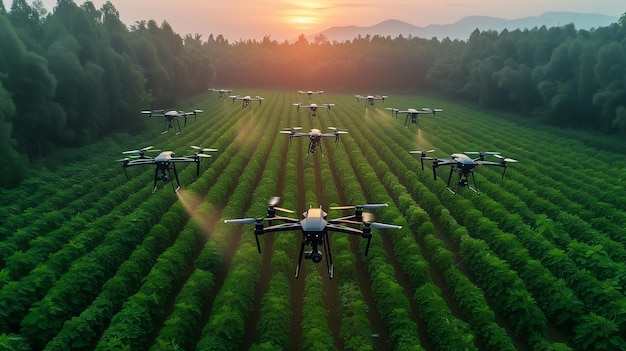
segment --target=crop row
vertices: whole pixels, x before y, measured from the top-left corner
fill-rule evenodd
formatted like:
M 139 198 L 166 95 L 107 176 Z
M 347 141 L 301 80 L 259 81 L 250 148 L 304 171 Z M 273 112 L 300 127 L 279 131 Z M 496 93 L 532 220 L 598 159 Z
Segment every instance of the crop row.
M 31 207 L 26 223 L 8 206 L 13 228 L 25 232 L 2 242 L 7 247 L 0 283 L 1 342 L 17 349 L 104 349 L 123 348 L 161 350 L 214 349 L 326 349 L 369 350 L 387 347 L 418 350 L 481 349 L 513 350 L 520 348 L 563 350 L 607 349 L 624 346 L 623 295 L 618 285 L 625 272 L 621 230 L 620 201 L 609 195 L 610 189 L 622 194 L 616 179 L 608 179 L 606 191 L 590 169 L 610 164 L 611 156 L 604 154 L 577 177 L 578 165 L 564 165 L 562 177 L 549 166 L 558 163 L 558 157 L 532 158 L 541 147 L 573 160 L 567 138 L 540 139 L 547 134 L 520 127 L 513 132 L 510 122 L 495 121 L 459 105 L 444 106 L 444 114 L 420 122 L 422 129 L 406 128 L 380 107 L 365 110 L 349 96 L 326 94 L 323 99 L 338 106 L 316 118 L 294 116 L 289 93 L 268 92 L 262 107 L 251 111 L 234 108 L 229 100 L 215 100 L 207 110 L 217 115 L 193 122 L 178 136 L 144 137 L 176 150 L 190 144 L 220 148 L 209 168 L 196 178 L 194 165 L 179 167 L 183 189 L 175 197 L 168 185 L 150 196 L 152 170 L 134 170 L 130 182 L 104 168 L 89 192 L 77 184 L 74 196 L 49 193 L 47 205 L 25 202 L 15 207 Z M 328 280 L 326 265 L 304 260 L 300 278 L 292 277 L 300 241 L 299 231 L 260 236 L 263 255 L 258 255 L 251 227 L 226 224 L 219 219 L 263 216 L 268 198 L 282 196 L 281 206 L 299 210 L 321 205 L 326 209 L 337 204 L 389 203 L 389 207 L 374 211 L 377 221 L 402 225 L 402 230 L 374 230 L 368 257 L 363 257 L 366 239 L 330 233 L 336 278 Z M 463 190 L 452 196 L 441 179 L 434 182 L 431 169 L 420 171 L 420 161 L 407 150 L 425 148 L 453 151 L 497 151 L 519 160 L 502 180 L 498 169 L 480 168 L 476 175 L 481 196 Z M 336 148 L 332 139 L 323 139 L 324 158 L 317 152 L 307 156 L 307 137 L 293 139 L 293 146 L 277 129 L 294 126 L 326 130 L 330 126 L 350 129 Z M 600 204 L 584 199 L 584 184 Z M 70 199 L 68 209 L 55 209 L 61 199 Z M 341 211 L 329 210 L 329 218 L 346 215 Z M 618 174 L 610 169 L 598 179 Z M 592 156 L 587 148 L 580 153 Z
M 593 248 L 585 244 L 574 241 L 568 241 L 566 254 L 571 257 L 571 264 L 582 265 L 582 270 L 572 269 L 572 266 L 568 269 L 554 267 L 551 271 L 560 278 L 564 278 L 580 298 L 597 313 L 607 316 L 613 316 L 621 314 L 619 304 L 606 304 L 607 301 L 622 300 L 621 294 L 614 288 L 614 282 L 620 279 L 622 263 L 614 263 L 606 255 L 602 255 L 601 246 Z M 481 209 L 492 218 L 508 228 L 518 235 L 525 233 L 524 237 L 529 237 L 528 227 L 523 226 L 514 218 L 507 220 L 510 216 L 503 213 L 498 204 L 483 196 L 482 200 L 473 199 L 476 207 Z M 563 225 L 570 225 L 569 234 L 577 231 L 567 222 L 578 224 L 578 231 L 584 230 L 584 223 L 577 222 L 575 217 L 567 214 L 561 214 L 556 220 Z M 483 227 L 475 230 L 476 234 L 481 233 L 487 238 L 494 238 L 494 235 Z M 563 254 L 559 260 L 547 259 L 545 255 L 536 257 L 543 262 L 558 262 L 563 266 Z M 551 229 L 543 225 L 544 231 L 543 235 L 550 233 L 550 238 L 554 238 L 557 231 L 555 227 Z M 517 262 L 523 261 L 520 251 L 509 255 L 510 260 L 517 256 Z M 606 249 L 617 246 L 611 244 L 609 239 L 601 241 Z M 500 248 L 512 248 L 510 239 L 507 244 L 500 244 Z M 500 194 L 492 185 L 489 193 Z M 590 273 L 602 279 L 609 279 L 602 282 L 596 280 Z M 553 250 L 543 251 L 553 256 L 557 251 Z M 611 267 L 604 274 L 600 269 L 601 267 Z M 567 294 L 567 290 L 563 290 L 560 295 L 564 293 Z M 513 204 L 512 200 L 504 203 Z M 603 238 L 596 234 L 595 238 Z M 537 222 L 541 216 L 536 216 Z M 563 233 L 557 236 L 563 238 Z M 519 201 L 516 206 L 520 208 Z M 537 275 L 536 272 L 528 274 Z M 618 319 L 617 323 L 621 323 Z
M 7 235 L 12 233 L 18 228 L 22 228 L 40 217 L 42 213 L 63 209 L 69 202 L 76 199 L 76 194 L 68 198 L 68 193 L 58 190 L 76 187 L 83 194 L 90 190 L 89 186 L 85 187 L 90 182 L 106 182 L 111 174 L 110 161 L 107 157 L 92 157 L 102 150 L 113 150 L 126 142 L 127 136 L 121 135 L 105 140 L 97 145 L 78 150 L 65 151 L 72 153 L 72 157 L 66 157 L 74 162 L 55 169 L 47 170 L 43 169 L 37 175 L 22 182 L 17 188 L 0 190 L 0 198 L 4 199 L 0 207 L 0 222 L 4 224 L 0 229 L 0 238 L 4 239 Z M 54 163 L 59 166 L 65 158 L 65 154 L 55 155 L 58 160 Z M 84 178 L 85 182 L 79 180 Z
M 106 221 L 95 227 L 96 229 L 106 231 L 107 227 L 103 223 L 113 223 L 117 225 L 112 230 L 113 234 L 119 232 L 117 243 L 111 239 L 112 233 L 108 233 L 104 243 L 95 251 L 88 255 L 89 259 L 83 262 L 87 265 L 98 264 L 98 256 L 109 252 L 106 250 L 112 250 L 119 254 L 125 251 L 116 249 L 120 245 L 125 248 L 131 248 L 135 245 L 128 245 L 124 242 L 131 237 L 133 226 L 137 228 L 138 238 L 143 227 L 138 224 L 147 222 L 152 219 L 161 217 L 158 215 L 141 213 L 137 216 L 137 211 L 142 212 L 144 207 L 150 211 L 158 211 L 161 206 L 173 201 L 174 198 L 170 192 L 160 192 L 149 199 L 147 204 L 139 205 L 146 201 L 144 197 L 150 193 L 145 189 L 130 197 L 137 199 L 135 204 L 123 203 L 119 207 L 131 210 L 137 210 L 127 219 L 118 211 L 113 211 L 112 218 L 107 219 L 106 216 L 102 218 Z M 80 291 L 82 294 L 87 295 L 95 292 L 94 285 L 91 285 L 85 281 L 94 282 L 88 279 L 97 279 L 97 274 L 87 277 L 83 277 L 79 276 L 81 271 L 79 265 L 77 269 L 74 265 L 73 270 L 75 276 L 71 279 L 66 280 L 71 283 L 67 283 L 59 285 L 55 292 L 58 296 L 62 296 L 63 291 L 72 291 L 67 289 L 76 286 L 71 284 L 79 284 L 84 289 L 76 288 L 76 291 Z M 50 336 L 50 332 L 57 328 L 49 324 L 40 323 L 46 332 L 36 336 L 39 337 L 37 342 L 41 342 Z M 59 318 L 58 314 L 46 315 L 42 310 L 39 315 L 35 315 L 32 322 L 37 322 L 38 318 L 51 318 L 57 322 L 63 322 L 63 318 Z M 117 189 L 124 191 L 122 192 L 127 195 L 133 193 L 132 188 L 126 188 L 126 186 L 132 187 L 134 185 L 130 184 Z M 89 274 L 92 273 L 101 272 L 102 268 L 108 268 L 104 265 L 101 265 L 92 272 L 86 270 L 83 272 Z M 52 298 L 46 298 L 47 301 L 52 302 L 52 305 L 64 303 Z M 66 313 L 71 312 L 71 307 L 65 302 L 63 311 Z M 106 258 L 108 263 L 120 256 L 112 255 Z M 74 294 L 72 299 L 75 304 L 81 300 L 75 297 L 82 295 L 78 294 Z M 188 171 L 186 170 L 181 172 L 181 178 L 186 180 Z M 64 251 L 67 257 L 67 250 L 58 251 L 62 256 Z M 20 317 L 14 320 L 20 322 Z M 89 288 L 88 292 L 81 291 Z M 115 204 L 115 200 L 110 202 Z M 34 298 L 31 294 L 30 299 Z M 119 221 L 120 217 L 123 220 Z M 66 277 L 65 274 L 62 279 Z M 76 309 L 81 308 L 77 306 Z M 170 200 L 165 200 L 169 198 Z
M 563 291 L 557 287 L 554 287 L 558 289 L 556 289 L 546 290 L 552 292 L 552 294 L 547 294 L 545 292 L 540 296 L 546 296 L 544 295 L 553 296 L 559 296 L 557 295 L 553 295 L 553 294 L 566 292 L 566 290 Z M 523 260 L 523 253 L 517 252 L 518 262 Z M 493 237 L 493 234 L 488 234 L 488 232 L 484 232 L 486 238 L 487 237 Z M 517 255 L 512 253 L 512 255 L 508 258 L 514 259 Z M 493 203 L 492 206 L 485 206 L 485 208 L 493 208 Z M 508 244 L 502 244 L 501 247 L 504 246 L 505 248 Z M 444 193 L 444 197 L 447 195 L 449 199 L 449 194 L 446 194 L 445 195 L 445 190 Z M 532 268 L 531 267 L 528 271 L 532 273 Z M 476 216 L 473 217 L 472 220 L 476 220 Z M 502 218 L 502 214 L 500 211 L 500 218 Z M 510 247 L 511 241 L 508 242 L 508 243 Z M 533 275 L 537 275 L 536 271 Z M 490 189 L 490 192 L 494 190 Z M 564 298 L 567 295 L 563 295 Z M 480 196 L 484 199 L 485 197 Z M 580 328 L 581 330 L 584 328 Z M 562 303 L 561 306 L 563 306 Z
M 142 287 L 134 296 L 129 299 L 122 310 L 113 319 L 110 327 L 106 330 L 97 347 L 107 349 L 111 346 L 110 342 L 117 343 L 121 342 L 132 347 L 137 347 L 147 343 L 147 337 L 159 320 L 165 318 L 163 314 L 173 292 L 172 288 L 180 283 L 175 282 L 186 278 L 192 258 L 198 255 L 194 254 L 186 261 L 185 267 L 179 267 L 164 275 L 156 266 L 151 271 L 155 273 L 157 278 L 161 276 L 170 282 L 165 284 L 157 279 L 152 280 L 147 277 Z M 245 157 L 249 154 L 245 148 L 238 148 L 236 154 L 244 156 L 241 163 L 229 163 L 206 196 L 211 198 L 213 188 L 219 193 L 225 188 L 220 184 L 225 181 L 232 184 L 233 175 L 246 170 L 242 167 L 248 162 Z M 204 217 L 200 222 L 200 227 L 191 221 L 188 227 L 191 232 L 198 232 L 190 238 L 190 243 L 197 241 L 193 246 L 195 251 L 202 246 L 203 239 L 208 233 L 195 229 L 199 227 L 205 230 L 211 228 L 211 217 Z M 128 316 L 134 316 L 133 303 L 136 308 L 145 309 L 148 313 L 141 314 L 150 320 L 134 325 L 136 338 L 126 330 Z M 183 338 L 169 341 L 176 344 L 184 345 L 190 341 Z M 158 339 L 155 347 L 170 344 L 162 339 Z M 258 140 L 258 133 L 247 134 L 246 137 Z M 193 195 L 201 195 L 190 191 L 181 196 L 195 197 Z M 229 154 L 233 148 L 224 149 L 225 156 Z M 192 248 L 183 242 L 184 247 L 188 247 L 187 252 L 191 253 Z M 202 311 L 202 306 L 194 307 L 194 311 Z M 253 148 L 254 142 L 249 140 L 248 145 Z M 145 300 L 143 296 L 152 296 L 150 300 Z M 189 335 L 190 330 L 178 336 Z M 197 210 L 206 211 L 200 205 Z M 247 128 L 254 128 L 254 123 Z M 169 285 L 169 289 L 164 288 Z M 201 316 L 197 313 L 196 317 Z
M 442 349 L 463 347 L 472 349 L 473 345 L 473 339 L 463 322 L 452 316 L 449 309 L 443 307 L 442 302 L 434 295 L 430 294 L 426 295 L 434 300 L 426 302 L 425 296 L 415 292 L 416 299 L 420 300 L 422 306 L 442 306 L 434 313 L 426 319 L 426 323 L 429 328 L 429 334 L 433 334 L 433 342 L 439 345 L 438 348 Z M 371 149 L 358 154 L 369 155 L 374 155 L 370 161 L 371 167 L 377 171 L 385 181 L 389 189 L 396 189 L 390 194 L 395 198 L 401 198 L 406 191 L 393 176 L 385 164 L 376 160 L 376 151 Z M 404 198 L 405 218 L 410 219 L 412 226 L 427 221 L 425 214 L 415 203 L 411 204 L 409 199 Z M 410 250 L 410 239 L 406 237 L 398 241 L 396 255 L 403 254 L 413 262 L 419 262 L 420 252 Z M 362 128 L 358 131 L 364 135 L 356 135 L 355 140 L 366 140 L 370 143 L 375 143 L 373 133 L 368 133 L 369 128 Z M 419 288 L 431 278 L 423 276 L 429 272 L 427 271 L 421 274 L 421 278 L 416 280 L 415 286 Z M 372 188 L 371 193 L 380 194 L 385 192 L 381 189 Z M 384 156 L 387 163 L 392 163 L 392 155 L 388 154 Z M 373 181 L 364 181 L 368 188 L 372 187 Z M 359 164 L 363 165 L 368 163 L 362 159 Z M 440 318 L 447 319 L 447 323 L 442 323 Z M 394 239 L 402 236 L 389 235 Z M 390 220 L 396 216 L 390 214 Z M 464 333 L 458 333 L 463 330 L 467 331 Z M 365 171 L 359 174 L 367 174 Z M 408 274 L 412 272 L 407 269 Z M 416 245 L 413 239 L 413 246 Z M 381 151 L 382 147 L 377 149 Z M 366 147 L 365 143 L 361 143 Z
M 380 143 L 376 143 L 371 136 L 367 135 L 364 137 L 372 144 L 377 146 L 376 150 L 380 150 L 384 150 L 385 145 L 387 142 Z M 394 163 L 390 160 L 392 160 L 393 154 L 389 153 L 385 153 L 384 160 L 385 159 L 387 163 Z M 523 319 L 532 322 L 536 321 L 532 317 L 527 319 Z M 384 165 L 378 165 L 374 168 L 378 169 L 384 167 Z M 400 174 L 407 174 L 406 170 L 401 172 L 397 172 Z M 517 304 L 523 306 L 525 302 L 521 301 Z M 365 131 L 369 129 L 366 128 L 360 128 Z M 371 153 L 363 153 L 367 155 L 371 155 Z M 386 173 L 383 169 L 380 173 Z M 500 305 L 506 305 L 503 301 Z M 381 151 L 382 154 L 385 151 Z M 493 295 L 497 297 L 497 294 Z M 404 154 L 409 154 L 405 152 Z M 539 320 L 541 319 L 536 319 Z M 516 321 L 511 321 L 514 322 Z
M 260 268 L 260 258 L 256 251 L 256 245 L 253 238 L 249 235 L 241 235 L 238 243 L 231 235 L 229 230 L 232 225 L 221 223 L 217 223 L 211 240 L 215 239 L 225 252 L 234 251 L 228 272 L 218 294 L 215 298 L 211 307 L 211 315 L 202 329 L 201 335 L 197 345 L 197 349 L 236 349 L 244 336 L 246 315 L 252 310 L 252 303 Z M 264 166 L 268 160 L 273 144 L 272 139 L 260 137 L 270 132 L 269 125 L 276 124 L 270 122 L 254 131 L 261 141 L 256 147 L 250 149 L 248 145 L 240 145 L 253 157 L 237 181 L 237 190 L 229 198 L 222 214 L 226 218 L 235 218 L 245 215 L 244 210 L 252 205 L 250 211 L 258 214 L 264 212 L 265 208 L 263 202 L 250 203 L 250 195 L 264 199 L 269 199 L 274 191 L 270 185 L 274 183 L 273 175 L 263 173 Z

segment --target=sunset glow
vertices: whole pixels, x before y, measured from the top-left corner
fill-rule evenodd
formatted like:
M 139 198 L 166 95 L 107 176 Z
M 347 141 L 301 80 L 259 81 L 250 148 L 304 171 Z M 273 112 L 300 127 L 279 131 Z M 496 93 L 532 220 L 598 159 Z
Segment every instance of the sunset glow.
M 143 20 L 155 20 L 159 25 L 166 21 L 170 24 L 175 32 L 182 35 L 200 33 L 205 40 L 210 34 L 223 36 L 230 41 L 236 41 L 240 39 L 261 39 L 266 36 L 279 41 L 296 39 L 300 34 L 311 36 L 335 26 L 371 26 L 390 19 L 400 20 L 418 26 L 426 26 L 430 24 L 450 24 L 468 16 L 489 16 L 509 19 L 540 15 L 549 11 L 592 13 L 602 14 L 619 17 L 626 9 L 623 0 L 603 0 L 597 3 L 585 0 L 531 0 L 523 2 L 505 2 L 494 0 L 480 0 L 469 2 L 461 2 L 457 0 L 421 1 L 392 0 L 383 2 L 375 0 L 362 0 L 355 2 L 328 0 L 297 1 L 293 0 L 268 0 L 261 2 L 254 0 L 234 0 L 225 2 L 209 2 L 194 0 L 182 0 L 175 3 L 165 0 L 111 0 L 120 15 L 120 19 L 128 26 Z M 49 12 L 56 6 L 57 0 L 41 0 Z M 92 0 L 94 6 L 99 9 L 107 0 Z M 4 2 L 5 8 L 10 11 L 11 0 L 0 0 Z M 77 5 L 82 5 L 84 0 L 74 0 Z

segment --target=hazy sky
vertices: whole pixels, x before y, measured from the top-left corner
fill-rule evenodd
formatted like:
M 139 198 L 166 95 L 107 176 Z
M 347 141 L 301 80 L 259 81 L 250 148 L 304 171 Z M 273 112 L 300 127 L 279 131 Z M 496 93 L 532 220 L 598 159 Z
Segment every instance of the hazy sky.
M 626 1 L 621 0 L 357 0 L 150 0 L 111 0 L 120 14 L 120 19 L 129 26 L 139 20 L 155 20 L 159 25 L 165 20 L 170 24 L 175 32 L 182 35 L 200 33 L 205 40 L 211 32 L 215 35 L 221 34 L 231 42 L 241 39 L 261 39 L 267 35 L 280 42 L 297 38 L 299 34 L 311 35 L 331 27 L 347 25 L 368 26 L 390 19 L 398 19 L 418 26 L 453 23 L 466 16 L 479 15 L 512 19 L 529 16 L 537 16 L 548 11 L 562 11 L 605 14 L 620 17 L 626 10 Z M 42 0 L 49 11 L 56 5 L 56 0 Z M 107 0 L 93 0 L 94 5 L 98 8 Z M 2 0 L 9 11 L 12 0 Z M 83 4 L 84 0 L 74 0 L 79 5 Z

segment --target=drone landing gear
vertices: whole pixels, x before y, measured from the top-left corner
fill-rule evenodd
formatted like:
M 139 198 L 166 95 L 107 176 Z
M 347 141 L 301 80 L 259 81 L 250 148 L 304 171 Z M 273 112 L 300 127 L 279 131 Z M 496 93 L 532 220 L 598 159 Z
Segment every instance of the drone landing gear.
M 449 174 L 447 190 L 453 194 L 456 195 L 458 191 L 459 186 L 466 187 L 476 194 L 480 196 L 480 192 L 477 189 L 474 173 L 473 172 L 467 173 L 469 174 L 464 174 L 460 168 L 455 169 L 454 167 L 451 167 L 450 174 Z M 452 174 L 455 170 L 458 172 L 458 177 L 457 184 L 454 191 L 450 187 L 450 185 Z M 468 179 L 471 174 L 471 176 L 475 187 L 469 186 L 469 179 Z
M 174 178 L 177 186 L 175 188 L 173 182 L 171 182 L 174 192 L 178 192 L 181 188 L 176 168 L 175 163 L 163 165 L 160 168 L 158 165 L 155 169 L 154 180 L 154 184 L 152 193 L 154 194 L 157 189 L 157 182 L 160 180 L 165 182 L 172 178 L 172 169 L 174 174 Z M 162 173 L 159 175 L 159 171 Z M 167 175 L 166 173 L 167 170 Z
M 181 133 L 181 129 L 179 121 L 177 119 L 176 122 L 176 126 L 175 127 L 174 122 L 173 120 L 165 120 L 164 125 L 163 132 L 160 134 L 166 134 L 170 131 L 169 130 L 173 128 L 176 132 L 176 127 L 177 125 L 178 129 L 178 133 L 177 131 L 175 135 L 179 135 Z M 185 126 L 186 124 L 186 118 L 185 120 Z
M 407 129 L 410 123 L 411 123 L 415 124 L 417 128 L 419 128 L 418 119 L 418 115 L 416 114 L 407 114 L 406 118 L 405 119 L 405 126 Z
M 299 277 L 300 270 L 302 263 L 303 258 L 312 260 L 315 263 L 320 263 L 322 259 L 322 253 L 319 252 L 318 247 L 321 244 L 324 248 L 324 254 L 326 257 L 326 262 L 328 269 L 329 278 L 332 279 L 334 275 L 334 269 L 330 247 L 330 243 L 327 231 L 326 233 L 323 234 L 323 238 L 315 237 L 317 238 L 312 238 L 308 236 L 303 237 L 300 250 L 298 262 L 295 273 L 295 278 Z M 305 251 L 305 246 L 310 244 L 313 248 L 309 251 Z

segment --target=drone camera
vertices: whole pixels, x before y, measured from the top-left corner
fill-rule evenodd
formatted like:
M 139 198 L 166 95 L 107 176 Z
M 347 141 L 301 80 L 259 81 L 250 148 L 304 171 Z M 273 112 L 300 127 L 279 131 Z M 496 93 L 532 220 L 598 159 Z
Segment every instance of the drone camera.
M 317 250 L 315 252 L 311 250 L 312 251 L 306 251 L 305 254 L 305 259 L 310 259 L 315 263 L 320 263 L 322 260 L 322 253 Z

